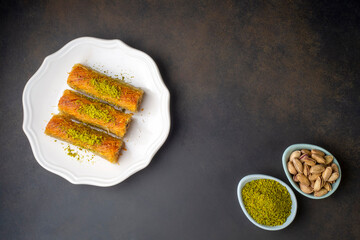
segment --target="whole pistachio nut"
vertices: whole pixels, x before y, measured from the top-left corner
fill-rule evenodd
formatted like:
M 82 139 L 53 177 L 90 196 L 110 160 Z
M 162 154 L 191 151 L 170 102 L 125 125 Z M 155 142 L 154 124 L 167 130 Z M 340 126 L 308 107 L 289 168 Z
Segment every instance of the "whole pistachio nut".
M 321 172 L 325 171 L 325 167 L 322 165 L 314 165 L 316 166 L 312 166 L 310 169 L 310 173 L 316 174 L 319 173 L 323 173 Z
M 325 182 L 321 176 L 321 181 L 322 179 L 321 184 L 321 188 L 324 187 L 325 183 L 326 185 L 326 180 Z
M 333 156 L 329 155 L 327 155 L 323 158 L 325 158 L 325 164 L 327 165 L 331 164 L 333 160 Z
M 299 182 L 298 177 L 297 179 L 297 175 L 293 175 L 293 178 L 294 182 Z
M 331 164 L 331 165 L 333 172 L 339 172 L 338 166 L 334 163 Z
M 331 191 L 332 189 L 332 187 L 330 183 L 328 182 L 326 182 L 324 186 L 324 187 L 327 191 Z
M 318 177 L 315 182 L 314 185 L 314 191 L 316 192 L 320 190 L 322 186 L 322 181 L 321 177 Z
M 337 180 L 339 177 L 339 173 L 337 172 L 333 172 L 335 173 L 332 173 L 328 180 L 330 182 Z
M 310 172 L 310 167 L 306 164 L 304 162 L 303 167 L 303 173 L 307 178 Z
M 294 166 L 297 171 L 297 172 L 302 173 L 303 173 L 303 166 L 299 159 L 297 158 L 293 158 L 292 163 L 293 161 Z
M 303 160 L 309 157 L 307 154 L 302 154 L 299 158 L 300 161 L 303 162 L 305 162 Z
M 325 153 L 320 150 L 314 149 L 312 149 L 311 152 L 311 154 L 317 154 L 321 156 L 325 156 Z
M 305 193 L 309 194 L 313 192 L 313 191 L 312 187 L 304 185 L 305 184 L 300 183 L 299 185 L 301 190 Z
M 295 158 L 299 158 L 301 154 L 302 153 L 298 150 L 293 152 L 292 152 L 289 159 L 292 160 Z
M 312 158 L 317 162 L 320 164 L 325 164 L 326 161 L 325 160 L 323 157 L 317 154 L 312 154 L 311 157 Z
M 305 154 L 309 156 L 311 155 L 311 151 L 307 149 L 302 149 L 301 152 L 303 154 Z
M 330 167 L 326 167 L 325 171 L 322 173 L 322 177 L 324 181 L 324 182 L 328 181 L 328 180 L 330 177 L 332 173 L 332 168 Z
M 291 173 L 293 175 L 297 174 L 297 171 L 294 166 L 292 161 L 288 161 L 288 164 L 287 165 L 289 173 Z
M 313 166 L 316 165 L 316 161 L 310 158 L 305 158 L 304 157 L 303 162 L 309 166 Z
M 315 197 L 320 197 L 324 195 L 328 192 L 325 188 L 320 189 L 319 191 L 315 191 L 314 194 Z
M 317 178 L 321 176 L 321 173 L 317 173 L 315 174 L 314 172 L 313 174 L 309 174 L 309 176 L 308 177 L 310 181 L 316 181 Z
M 308 178 L 301 173 L 299 173 L 296 175 L 298 180 L 299 180 L 299 182 L 307 186 L 310 186 L 310 182 Z

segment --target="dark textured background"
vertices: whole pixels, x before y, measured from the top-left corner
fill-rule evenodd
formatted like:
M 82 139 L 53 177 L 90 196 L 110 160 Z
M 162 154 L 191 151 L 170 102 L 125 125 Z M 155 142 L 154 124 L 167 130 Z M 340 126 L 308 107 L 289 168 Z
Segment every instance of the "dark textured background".
M 360 131 L 360 84 L 359 80 L 360 48 L 360 4 L 350 1 L 249 1 L 0 1 L 0 150 L 1 154 L 0 173 L 0 239 L 266 239 L 360 239 L 360 183 L 359 179 Z M 171 93 L 172 128 L 168 139 L 149 166 L 120 184 L 107 188 L 71 184 L 62 178 L 43 169 L 35 160 L 28 141 L 22 130 L 22 92 L 26 83 L 39 67 L 46 56 L 56 51 L 71 40 L 83 36 L 90 36 L 108 39 L 120 39 L 131 46 L 144 51 L 154 58 Z M 240 209 L 236 195 L 237 182 L 244 176 L 253 173 L 269 174 L 288 182 L 282 169 L 281 154 L 288 145 L 302 142 L 316 144 L 327 149 L 337 157 L 343 170 L 343 177 L 339 189 L 329 198 L 322 200 L 310 200 L 297 193 L 299 206 L 297 217 L 291 225 L 283 231 L 269 232 L 259 229 L 249 222 Z

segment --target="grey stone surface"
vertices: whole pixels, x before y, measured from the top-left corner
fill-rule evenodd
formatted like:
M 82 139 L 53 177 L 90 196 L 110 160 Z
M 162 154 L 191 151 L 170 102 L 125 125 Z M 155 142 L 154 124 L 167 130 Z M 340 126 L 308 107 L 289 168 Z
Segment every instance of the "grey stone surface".
M 266 239 L 360 239 L 359 175 L 360 135 L 360 88 L 359 75 L 360 53 L 360 5 L 353 1 L 263 1 L 1 1 L 0 6 L 0 150 L 1 154 L 0 175 L 0 239 Z M 108 188 L 72 184 L 42 168 L 35 160 L 28 141 L 22 130 L 22 91 L 27 81 L 39 67 L 46 56 L 56 51 L 71 40 L 83 36 L 90 36 L 108 39 L 120 39 L 131 46 L 144 51 L 153 57 L 171 94 L 172 128 L 168 139 L 147 168 L 137 173 L 122 183 Z M 336 156 L 342 166 L 343 178 L 337 192 L 327 199 L 315 201 L 297 194 L 299 206 L 296 220 L 284 231 L 268 232 L 253 226 L 241 211 L 236 196 L 236 185 L 243 176 L 253 173 L 269 174 L 287 182 L 281 163 L 282 153 L 288 145 L 301 142 L 315 144 L 326 148 Z

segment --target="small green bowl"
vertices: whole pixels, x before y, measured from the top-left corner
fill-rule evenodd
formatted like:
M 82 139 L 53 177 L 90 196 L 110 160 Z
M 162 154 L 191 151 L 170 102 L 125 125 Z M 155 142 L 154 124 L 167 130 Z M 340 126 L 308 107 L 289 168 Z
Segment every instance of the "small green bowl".
M 328 197 L 336 191 L 340 183 L 341 177 L 342 175 L 340 166 L 334 155 L 329 152 L 323 148 L 320 147 L 315 145 L 309 144 L 296 144 L 289 146 L 284 152 L 282 158 L 282 162 L 283 168 L 288 179 L 291 184 L 298 192 L 307 197 L 313 199 L 323 199 Z M 292 176 L 289 172 L 287 168 L 287 163 L 291 153 L 296 150 L 300 150 L 302 149 L 315 149 L 323 151 L 324 153 L 328 155 L 332 155 L 334 157 L 333 162 L 338 165 L 339 171 L 339 177 L 332 185 L 332 190 L 330 191 L 326 194 L 320 197 L 316 197 L 312 194 L 307 194 L 302 191 L 299 187 L 295 181 L 294 183 Z
M 242 210 L 250 222 L 251 222 L 258 227 L 269 231 L 275 231 L 283 229 L 290 225 L 295 218 L 297 211 L 297 202 L 295 194 L 289 186 L 281 180 L 271 176 L 260 174 L 252 174 L 244 177 L 240 180 L 237 188 L 237 192 L 238 200 Z M 268 226 L 260 224 L 254 220 L 251 216 L 247 211 L 244 204 L 242 196 L 242 189 L 246 184 L 247 183 L 255 180 L 259 180 L 260 179 L 268 179 L 276 181 L 286 188 L 290 195 L 291 200 L 292 202 L 291 213 L 286 220 L 282 225 L 274 226 Z

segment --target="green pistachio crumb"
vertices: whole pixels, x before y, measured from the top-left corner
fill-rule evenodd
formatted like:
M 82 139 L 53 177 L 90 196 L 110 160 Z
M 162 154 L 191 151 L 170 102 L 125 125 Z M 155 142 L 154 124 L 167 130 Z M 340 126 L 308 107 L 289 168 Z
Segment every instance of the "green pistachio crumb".
M 112 82 L 111 80 L 103 77 L 99 77 L 97 78 L 92 78 L 90 81 L 91 83 L 99 93 L 104 94 L 110 96 L 114 98 L 117 98 L 121 96 L 121 90 L 116 87 Z
M 108 110 L 106 107 L 101 109 L 92 104 L 82 104 L 81 102 L 81 105 L 79 109 L 79 112 L 82 114 L 88 115 L 90 117 L 96 119 L 100 119 L 106 122 L 109 122 L 114 119 L 113 118 L 110 114 Z
M 261 179 L 248 182 L 242 189 L 242 196 L 245 207 L 247 211 L 254 220 L 260 224 L 269 226 L 273 226 L 282 225 L 287 219 L 291 212 L 292 202 L 289 193 L 285 187 L 276 181 L 268 179 Z
M 83 131 L 81 132 L 75 129 L 69 129 L 66 131 L 72 138 L 77 139 L 84 143 L 86 143 L 90 145 L 98 144 L 101 143 L 102 140 L 102 136 L 97 136 L 99 135 L 92 134 L 86 131 Z

